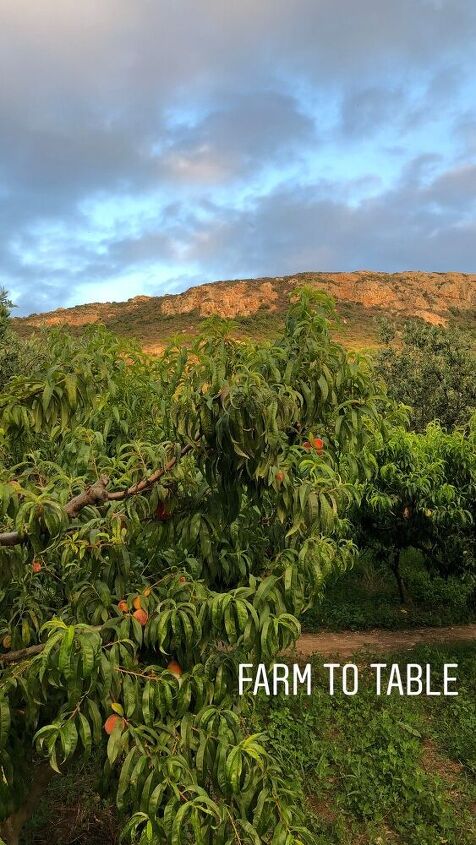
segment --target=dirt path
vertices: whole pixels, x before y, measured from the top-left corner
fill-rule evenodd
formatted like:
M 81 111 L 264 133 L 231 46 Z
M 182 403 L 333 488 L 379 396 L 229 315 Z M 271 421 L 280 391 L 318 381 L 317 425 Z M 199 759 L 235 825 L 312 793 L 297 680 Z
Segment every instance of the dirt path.
M 324 632 L 316 634 L 303 634 L 296 644 L 296 650 L 301 656 L 308 657 L 316 652 L 324 656 L 336 656 L 344 658 L 350 657 L 358 651 L 367 650 L 373 653 L 381 653 L 409 649 L 421 644 L 434 644 L 451 642 L 476 640 L 476 623 L 463 626 L 417 628 L 409 630 L 378 630 L 360 631 Z

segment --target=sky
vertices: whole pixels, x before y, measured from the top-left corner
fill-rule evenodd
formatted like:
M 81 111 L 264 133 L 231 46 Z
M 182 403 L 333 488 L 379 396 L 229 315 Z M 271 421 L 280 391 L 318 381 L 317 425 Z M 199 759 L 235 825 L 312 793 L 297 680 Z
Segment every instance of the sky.
M 0 285 L 7 288 L 21 315 L 81 303 L 177 292 L 206 281 L 292 274 L 302 271 L 409 270 L 476 272 L 476 2 L 470 0 L 164 0 L 0 0 Z

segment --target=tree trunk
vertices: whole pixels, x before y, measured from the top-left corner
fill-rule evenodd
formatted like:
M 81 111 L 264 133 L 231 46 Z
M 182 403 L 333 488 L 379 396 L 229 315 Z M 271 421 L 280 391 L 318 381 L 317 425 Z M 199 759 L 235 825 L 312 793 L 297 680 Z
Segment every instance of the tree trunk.
M 13 824 L 10 818 L 3 822 L 0 822 L 0 841 L 5 842 L 5 845 L 19 845 L 19 832 L 14 830 Z
M 405 604 L 407 599 L 405 587 L 401 574 L 400 569 L 400 551 L 395 549 L 392 553 L 390 565 L 396 581 L 398 588 L 400 600 L 401 604 Z
M 35 810 L 44 792 L 50 781 L 55 774 L 48 762 L 42 762 L 35 768 L 32 783 L 28 794 L 23 804 L 3 822 L 0 822 L 0 837 L 8 845 L 19 845 L 21 832 L 24 825 L 30 818 Z

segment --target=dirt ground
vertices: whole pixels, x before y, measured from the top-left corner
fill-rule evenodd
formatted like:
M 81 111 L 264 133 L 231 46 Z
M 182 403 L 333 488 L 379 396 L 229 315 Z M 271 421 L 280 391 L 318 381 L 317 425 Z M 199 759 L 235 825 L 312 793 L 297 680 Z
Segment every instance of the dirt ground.
M 314 634 L 303 634 L 296 644 L 296 652 L 303 657 L 308 657 L 314 653 L 318 653 L 324 656 L 335 656 L 347 658 L 360 651 L 369 651 L 374 654 L 411 649 L 418 645 L 445 643 L 455 641 L 467 641 L 476 640 L 476 624 L 435 628 L 430 627 L 391 631 L 383 630 L 329 632 Z

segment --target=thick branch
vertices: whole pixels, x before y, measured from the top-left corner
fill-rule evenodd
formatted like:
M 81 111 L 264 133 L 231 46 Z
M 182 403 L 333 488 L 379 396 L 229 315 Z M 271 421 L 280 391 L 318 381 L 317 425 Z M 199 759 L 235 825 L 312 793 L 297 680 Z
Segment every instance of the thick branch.
M 0 545 L 5 546 L 13 546 L 17 545 L 25 539 L 16 531 L 7 532 L 0 534 Z
M 42 652 L 47 642 L 35 644 L 15 651 L 9 651 L 0 655 L 0 664 L 7 664 L 16 663 L 28 658 L 36 655 Z M 102 631 L 104 626 L 102 625 L 98 625 L 96 626 L 88 626 L 88 630 L 98 632 Z
M 102 475 L 99 480 L 69 501 L 65 506 L 65 510 L 69 517 L 73 518 L 77 516 L 83 508 L 89 505 L 98 505 L 104 503 L 108 498 L 108 493 L 106 488 L 109 481 L 108 476 Z
M 173 457 L 163 468 L 158 469 L 148 477 L 133 485 L 126 490 L 113 492 L 107 494 L 107 499 L 111 501 L 120 501 L 143 492 L 147 492 L 161 477 L 172 469 L 177 462 L 177 458 Z M 181 448 L 180 457 L 182 457 L 191 451 L 192 447 L 191 444 Z
M 40 643 L 14 651 L 10 651 L 0 655 L 0 662 L 5 664 L 18 662 L 23 659 L 40 653 L 44 649 L 44 644 Z
M 103 504 L 108 501 L 121 501 L 143 492 L 148 492 L 161 477 L 172 469 L 177 462 L 177 457 L 173 457 L 163 468 L 156 469 L 149 477 L 143 479 L 125 490 L 112 492 L 107 492 L 108 476 L 103 476 L 96 482 L 88 487 L 81 493 L 72 498 L 65 506 L 65 511 L 70 518 L 75 518 L 83 508 L 89 505 L 95 506 Z M 14 530 L 13 532 L 0 533 L 0 546 L 14 546 L 25 542 L 29 537 Z M 191 451 L 192 446 L 188 445 L 181 448 L 180 458 Z

